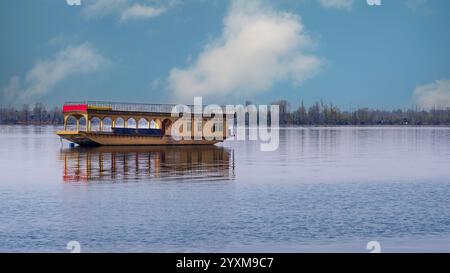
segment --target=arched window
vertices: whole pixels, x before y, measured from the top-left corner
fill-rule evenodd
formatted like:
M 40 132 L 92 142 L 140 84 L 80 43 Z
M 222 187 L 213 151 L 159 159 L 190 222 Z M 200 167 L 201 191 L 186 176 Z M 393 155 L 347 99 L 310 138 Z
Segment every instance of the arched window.
M 222 132 L 223 130 L 223 119 L 221 118 L 214 118 L 214 121 L 213 132 Z
M 115 122 L 115 128 L 124 128 L 124 119 L 120 117 L 116 119 Z
M 103 119 L 103 131 L 108 132 L 112 131 L 112 119 L 110 117 L 106 117 L 104 118 Z
M 140 120 L 139 118 L 138 127 L 139 128 L 148 128 L 148 123 L 146 119 L 145 118 L 141 118 Z
M 70 114 L 67 118 L 66 125 L 66 130 L 71 131 L 75 131 L 76 129 L 76 124 L 77 120 L 74 116 L 70 116 Z
M 161 121 L 158 119 L 154 120 L 151 120 L 150 123 L 150 128 L 155 129 L 161 129 Z
M 183 130 L 185 133 L 189 133 L 192 132 L 192 122 L 190 119 L 186 121 L 186 124 L 187 128 L 183 128 Z
M 93 131 L 100 131 L 100 118 L 96 117 L 94 117 L 90 119 L 90 130 Z
M 165 119 L 162 123 L 162 129 L 164 134 L 167 135 L 171 135 L 171 131 L 172 121 L 169 119 Z
M 136 128 L 136 124 L 137 124 L 135 119 L 133 118 L 129 118 L 127 121 L 127 128 Z
M 86 126 L 87 124 L 86 119 L 85 117 L 81 117 L 79 120 L 79 130 L 81 131 L 85 131 L 87 130 L 87 126 Z

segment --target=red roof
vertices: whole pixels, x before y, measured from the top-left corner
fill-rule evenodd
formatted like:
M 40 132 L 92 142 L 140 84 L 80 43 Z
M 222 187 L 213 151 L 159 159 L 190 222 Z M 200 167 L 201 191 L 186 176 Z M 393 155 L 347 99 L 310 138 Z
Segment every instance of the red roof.
M 63 105 L 63 113 L 68 112 L 78 111 L 79 112 L 87 112 L 88 106 L 87 104 L 80 104 L 78 105 Z

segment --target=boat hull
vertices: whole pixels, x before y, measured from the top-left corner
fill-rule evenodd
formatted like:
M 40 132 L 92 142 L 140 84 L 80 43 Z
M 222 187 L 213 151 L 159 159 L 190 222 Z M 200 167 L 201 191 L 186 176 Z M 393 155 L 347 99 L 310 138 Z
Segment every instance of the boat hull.
M 219 140 L 208 140 L 204 139 L 200 140 L 184 140 L 176 141 L 170 136 L 165 135 L 163 136 L 139 135 L 121 135 L 110 132 L 97 132 L 75 131 L 59 131 L 55 133 L 62 138 L 74 143 L 78 144 L 81 146 L 141 146 L 162 145 L 213 145 L 221 141 Z

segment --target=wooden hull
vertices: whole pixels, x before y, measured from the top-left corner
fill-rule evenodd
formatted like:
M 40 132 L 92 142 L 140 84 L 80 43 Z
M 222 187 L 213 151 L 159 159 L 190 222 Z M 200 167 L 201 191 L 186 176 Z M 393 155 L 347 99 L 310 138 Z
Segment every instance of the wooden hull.
M 170 136 L 165 135 L 163 136 L 130 135 L 119 135 L 108 132 L 97 132 L 75 131 L 59 131 L 55 134 L 71 142 L 79 144 L 81 146 L 125 146 L 129 145 L 134 146 L 168 145 L 213 145 L 221 141 L 219 140 L 208 140 L 204 139 L 200 140 L 184 140 L 176 141 Z

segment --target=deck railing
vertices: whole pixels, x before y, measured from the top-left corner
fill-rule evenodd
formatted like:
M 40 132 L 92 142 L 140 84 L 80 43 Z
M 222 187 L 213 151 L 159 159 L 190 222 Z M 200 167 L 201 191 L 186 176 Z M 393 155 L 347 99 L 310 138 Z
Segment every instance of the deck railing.
M 69 102 L 65 102 L 65 105 L 78 105 L 83 104 L 88 105 L 88 107 L 108 108 L 113 111 L 136 112 L 141 112 L 162 113 L 171 113 L 173 108 L 177 106 L 176 104 L 156 104 L 134 103 L 119 103 L 115 102 L 93 101 L 71 101 Z M 187 105 L 193 114 L 194 109 L 194 105 Z M 178 107 L 176 111 L 180 112 L 183 110 L 182 107 Z M 225 107 L 221 106 L 223 112 L 225 113 Z

